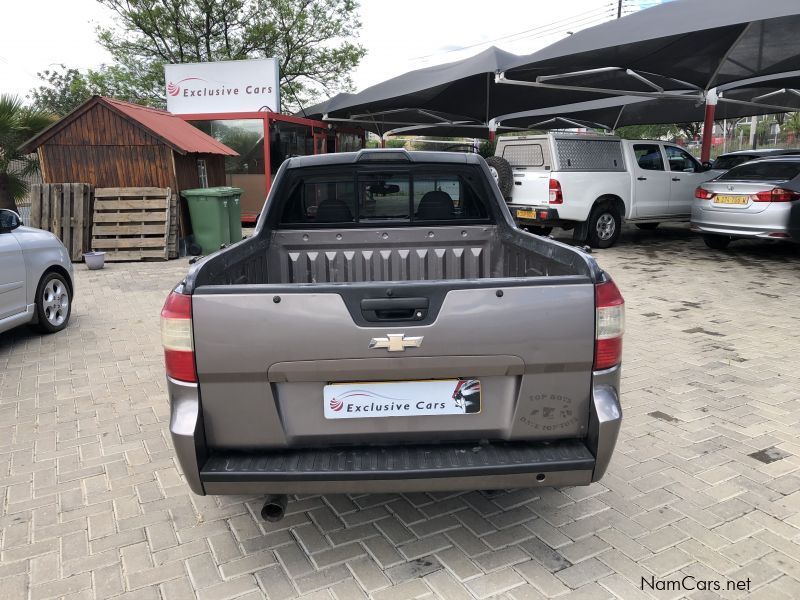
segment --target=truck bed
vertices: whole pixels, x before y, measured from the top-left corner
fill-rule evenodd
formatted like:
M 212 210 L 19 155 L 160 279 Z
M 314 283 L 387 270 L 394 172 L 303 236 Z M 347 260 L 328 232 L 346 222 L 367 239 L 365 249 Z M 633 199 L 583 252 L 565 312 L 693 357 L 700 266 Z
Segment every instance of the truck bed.
M 267 240 L 252 238 L 210 258 L 190 281 L 192 287 L 273 284 L 303 284 L 487 279 L 492 278 L 545 277 L 570 275 L 592 277 L 591 265 L 572 249 L 517 231 L 501 230 L 497 225 L 471 226 L 453 228 L 431 228 L 427 227 L 326 230 L 280 230 L 272 232 Z

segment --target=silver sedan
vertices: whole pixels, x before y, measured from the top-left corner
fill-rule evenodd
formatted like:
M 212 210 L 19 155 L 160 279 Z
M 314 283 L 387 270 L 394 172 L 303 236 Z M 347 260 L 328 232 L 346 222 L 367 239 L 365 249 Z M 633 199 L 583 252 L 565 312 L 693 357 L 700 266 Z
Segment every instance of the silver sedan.
M 696 189 L 691 218 L 692 230 L 703 234 L 705 243 L 713 249 L 723 249 L 735 238 L 759 238 L 777 240 L 791 240 L 788 227 L 790 211 L 800 200 L 800 157 L 787 157 L 762 159 L 744 163 L 701 185 Z
M 49 232 L 24 226 L 18 214 L 6 209 L 0 209 L 0 332 L 25 324 L 31 324 L 44 333 L 54 333 L 65 328 L 70 318 L 73 296 L 73 268 L 67 251 L 59 239 Z

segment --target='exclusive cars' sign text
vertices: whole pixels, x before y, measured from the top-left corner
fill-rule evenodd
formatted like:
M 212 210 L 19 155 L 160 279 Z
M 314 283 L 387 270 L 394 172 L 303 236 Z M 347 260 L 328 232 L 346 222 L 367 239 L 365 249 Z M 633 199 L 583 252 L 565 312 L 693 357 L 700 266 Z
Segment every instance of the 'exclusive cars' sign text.
M 167 110 L 175 114 L 191 114 L 270 111 L 280 113 L 279 74 L 277 59 L 265 59 L 176 64 L 165 65 Z

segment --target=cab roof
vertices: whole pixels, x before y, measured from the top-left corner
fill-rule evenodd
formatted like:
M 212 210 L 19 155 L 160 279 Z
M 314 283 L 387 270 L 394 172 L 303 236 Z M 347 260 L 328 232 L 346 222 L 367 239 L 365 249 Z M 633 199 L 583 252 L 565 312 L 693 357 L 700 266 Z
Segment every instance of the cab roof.
M 285 168 L 290 169 L 317 166 L 329 166 L 353 164 L 379 164 L 383 162 L 400 163 L 404 162 L 411 163 L 476 164 L 480 163 L 479 155 L 472 153 L 440 152 L 430 151 L 408 151 L 404 149 L 364 149 L 359 151 L 295 157 L 289 158 Z

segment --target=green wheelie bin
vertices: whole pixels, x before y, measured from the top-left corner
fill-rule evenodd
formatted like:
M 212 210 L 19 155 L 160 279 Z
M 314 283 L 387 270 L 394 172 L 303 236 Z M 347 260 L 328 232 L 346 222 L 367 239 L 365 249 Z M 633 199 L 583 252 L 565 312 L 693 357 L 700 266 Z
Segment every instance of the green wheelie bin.
M 228 207 L 230 195 L 229 188 L 205 188 L 184 190 L 180 193 L 187 199 L 195 243 L 201 247 L 202 254 L 209 254 L 220 249 L 221 245 L 230 243 L 230 220 Z
M 230 243 L 236 243 L 242 239 L 241 214 L 240 199 L 242 192 L 241 188 L 228 187 L 229 194 L 228 209 L 230 238 Z

